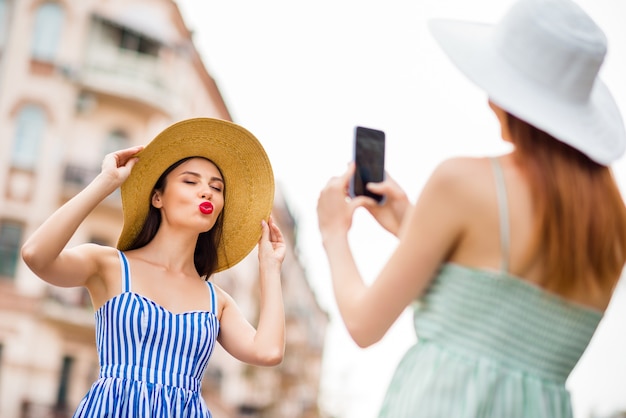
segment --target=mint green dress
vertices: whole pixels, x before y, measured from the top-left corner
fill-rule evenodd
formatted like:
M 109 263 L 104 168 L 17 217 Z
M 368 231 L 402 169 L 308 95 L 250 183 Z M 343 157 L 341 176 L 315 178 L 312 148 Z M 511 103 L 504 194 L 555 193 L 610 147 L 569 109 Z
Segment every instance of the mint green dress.
M 505 186 L 499 165 L 494 158 L 494 169 L 499 199 L 503 266 L 500 272 L 472 268 L 450 263 L 443 265 L 427 291 L 414 305 L 414 325 L 418 340 L 408 351 L 399 364 L 392 379 L 379 414 L 379 418 L 475 418 L 479 417 L 508 418 L 551 418 L 572 417 L 571 400 L 564 384 L 590 341 L 602 317 L 602 313 L 573 303 L 507 273 L 509 236 Z

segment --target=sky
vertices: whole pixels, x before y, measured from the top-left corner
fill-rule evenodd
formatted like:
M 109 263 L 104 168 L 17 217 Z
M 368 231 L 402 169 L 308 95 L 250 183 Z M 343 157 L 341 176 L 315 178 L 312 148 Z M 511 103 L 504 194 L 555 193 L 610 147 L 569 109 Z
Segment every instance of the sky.
M 433 169 L 446 158 L 462 155 L 488 156 L 509 150 L 499 138 L 499 128 L 483 93 L 471 84 L 451 65 L 427 32 L 428 19 L 441 17 L 494 23 L 513 2 L 509 0 L 322 0 L 311 2 L 288 0 L 177 0 L 183 16 L 194 33 L 194 42 L 210 74 L 214 77 L 235 122 L 247 128 L 261 140 L 272 162 L 278 187 L 285 196 L 298 222 L 300 257 L 321 306 L 332 315 L 327 337 L 320 401 L 323 408 L 342 418 L 374 418 L 387 384 L 401 355 L 415 339 L 408 310 L 397 322 L 381 342 L 363 351 L 350 340 L 336 312 L 328 269 L 317 226 L 316 206 L 318 195 L 330 177 L 342 174 L 351 158 L 353 129 L 358 124 L 387 132 L 386 168 L 414 200 Z M 568 381 L 577 418 L 589 417 L 590 413 L 605 414 L 626 406 L 626 389 L 626 283 L 622 283 L 587 353 Z M 622 24 L 626 9 L 624 0 L 581 0 L 577 1 L 605 31 L 610 46 L 601 75 L 626 116 L 626 25 Z M 361 211 L 357 211 L 349 237 L 364 281 L 371 282 L 393 250 L 396 241 Z M 626 158 L 613 165 L 617 181 L 626 192 Z

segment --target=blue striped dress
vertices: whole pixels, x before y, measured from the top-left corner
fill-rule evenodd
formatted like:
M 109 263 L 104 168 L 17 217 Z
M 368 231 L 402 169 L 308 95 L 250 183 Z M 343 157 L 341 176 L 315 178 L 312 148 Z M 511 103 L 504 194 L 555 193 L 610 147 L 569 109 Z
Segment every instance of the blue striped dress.
M 418 339 L 401 360 L 393 376 L 380 412 L 379 418 L 570 418 L 573 414 L 569 394 L 565 386 L 566 380 L 588 345 L 602 317 L 602 313 L 570 302 L 508 273 L 509 233 L 504 183 L 497 164 L 495 169 L 500 211 L 500 225 L 503 265 L 500 271 L 477 269 L 450 263 L 444 264 L 422 298 L 414 303 L 414 326 Z
M 74 417 L 141 418 L 210 418 L 211 414 L 201 395 L 201 380 L 215 345 L 219 329 L 219 322 L 216 315 L 216 295 L 212 283 L 208 282 L 207 295 L 211 295 L 212 305 L 211 311 L 193 311 L 175 314 L 147 298 L 132 292 L 130 271 L 125 255 L 120 251 L 122 270 L 122 293 L 112 298 L 96 311 L 96 339 L 100 368 L 99 379 L 94 383 L 77 408 Z

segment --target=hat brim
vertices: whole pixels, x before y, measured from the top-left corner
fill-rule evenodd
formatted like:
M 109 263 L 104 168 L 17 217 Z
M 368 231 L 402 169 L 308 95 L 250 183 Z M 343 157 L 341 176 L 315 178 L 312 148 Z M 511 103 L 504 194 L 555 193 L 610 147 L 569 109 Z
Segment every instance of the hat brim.
M 225 184 L 225 199 L 223 217 L 223 232 L 218 250 L 217 271 L 222 271 L 238 263 L 249 254 L 256 245 L 261 235 L 261 220 L 267 220 L 271 212 L 274 199 L 274 176 L 268 156 L 257 138 L 241 126 L 223 120 L 207 118 L 194 118 L 173 124 L 159 134 L 137 155 L 139 159 L 127 180 L 122 184 L 121 193 L 124 218 L 123 228 L 116 247 L 123 251 L 129 249 L 145 223 L 151 202 L 151 195 L 156 182 L 165 170 L 179 160 L 193 156 L 208 158 L 217 165 L 223 175 Z
M 493 37 L 494 25 L 442 19 L 436 19 L 429 22 L 429 28 L 434 38 L 455 66 L 469 79 L 479 87 L 484 90 L 493 102 L 510 113 L 548 133 L 557 139 L 579 150 L 598 163 L 608 165 L 620 157 L 626 148 L 626 134 L 620 112 L 611 94 L 606 86 L 600 79 L 596 79 L 589 100 L 583 103 L 568 102 L 553 94 L 550 88 L 524 76 L 498 53 L 494 46 Z

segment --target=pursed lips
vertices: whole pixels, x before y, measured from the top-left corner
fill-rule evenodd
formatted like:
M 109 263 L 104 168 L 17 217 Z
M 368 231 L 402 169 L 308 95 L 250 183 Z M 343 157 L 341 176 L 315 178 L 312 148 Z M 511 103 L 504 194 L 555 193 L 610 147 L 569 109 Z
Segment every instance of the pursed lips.
M 210 214 L 213 212 L 214 208 L 212 203 L 208 201 L 204 201 L 206 202 L 202 202 L 199 206 L 199 210 L 204 214 Z

